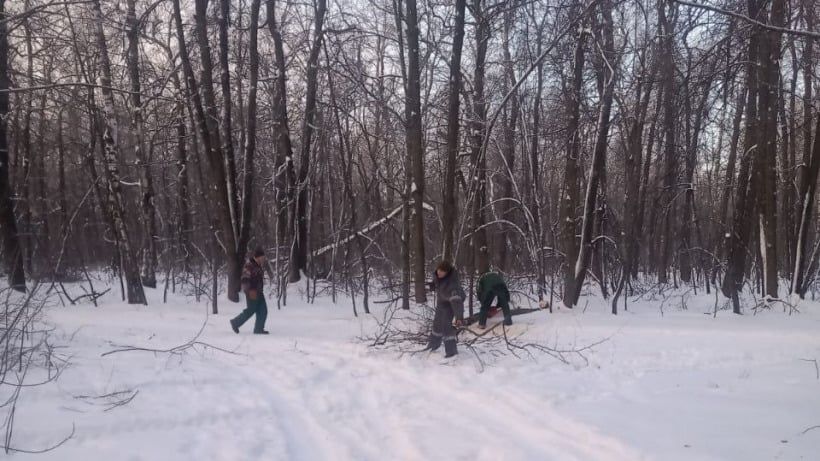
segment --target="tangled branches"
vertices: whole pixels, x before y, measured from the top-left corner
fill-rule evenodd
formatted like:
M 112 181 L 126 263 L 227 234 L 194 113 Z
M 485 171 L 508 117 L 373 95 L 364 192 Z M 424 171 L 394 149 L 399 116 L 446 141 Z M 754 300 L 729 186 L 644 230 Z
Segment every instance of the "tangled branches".
M 539 355 L 546 355 L 565 364 L 589 364 L 586 354 L 602 343 L 608 340 L 608 338 L 586 345 L 573 345 L 569 347 L 562 347 L 556 341 L 552 344 L 534 339 L 535 334 L 530 333 L 528 326 L 520 324 L 508 327 L 499 321 L 490 323 L 486 329 L 480 330 L 472 326 L 462 327 L 459 331 L 459 344 L 474 353 L 482 371 L 490 359 L 495 360 L 508 356 L 536 361 Z M 397 302 L 393 302 L 385 310 L 382 318 L 378 322 L 378 328 L 374 334 L 360 338 L 374 348 L 379 349 L 397 351 L 403 355 L 414 355 L 428 352 L 426 345 L 432 328 L 434 309 L 426 306 L 408 311 L 400 309 Z M 513 314 L 527 314 L 540 311 L 536 309 L 513 310 Z
M 50 342 L 50 330 L 41 328 L 39 322 L 46 299 L 37 296 L 40 286 L 36 285 L 25 296 L 6 289 L 0 293 L 4 298 L 4 308 L 0 313 L 0 386 L 0 410 L 5 416 L 1 426 L 4 432 L 2 448 L 5 452 L 43 453 L 55 449 L 73 437 L 74 429 L 61 441 L 45 449 L 29 450 L 16 447 L 13 443 L 14 424 L 21 392 L 27 388 L 42 386 L 52 382 L 58 378 L 67 361 L 55 353 L 55 348 Z

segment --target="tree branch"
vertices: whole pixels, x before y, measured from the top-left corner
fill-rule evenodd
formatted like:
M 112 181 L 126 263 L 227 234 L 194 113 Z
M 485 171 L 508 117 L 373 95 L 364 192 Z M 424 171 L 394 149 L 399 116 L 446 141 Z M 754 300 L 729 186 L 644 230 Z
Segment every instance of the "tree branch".
M 686 6 L 703 9 L 725 15 L 733 17 L 762 28 L 787 34 L 800 36 L 817 39 L 820 39 L 820 33 L 810 31 L 791 29 L 775 26 L 761 22 L 747 16 L 724 9 L 710 5 L 693 3 L 683 0 L 672 0 L 677 3 Z

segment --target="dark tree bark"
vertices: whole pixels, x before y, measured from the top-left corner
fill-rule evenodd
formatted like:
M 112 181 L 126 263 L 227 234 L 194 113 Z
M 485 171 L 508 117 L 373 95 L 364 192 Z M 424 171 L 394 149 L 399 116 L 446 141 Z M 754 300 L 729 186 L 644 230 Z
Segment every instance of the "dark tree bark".
M 760 53 L 760 69 L 761 73 L 758 99 L 761 122 L 758 154 L 755 158 L 755 173 L 753 177 L 753 186 L 758 192 L 757 217 L 758 221 L 763 274 L 764 295 L 774 298 L 778 298 L 777 262 L 777 150 L 778 90 L 780 82 L 781 32 L 769 29 L 762 37 Z M 785 0 L 772 0 L 769 24 L 782 28 L 785 24 Z
M 601 74 L 600 79 L 603 83 L 595 145 L 591 162 L 588 187 L 586 191 L 583 220 L 581 228 L 581 243 L 574 269 L 575 278 L 572 283 L 573 291 L 565 301 L 565 305 L 572 307 L 577 304 L 589 265 L 593 248 L 593 230 L 595 222 L 594 215 L 599 194 L 599 186 L 605 174 L 605 170 L 611 111 L 617 74 L 613 73 L 617 67 L 615 51 L 612 12 L 612 6 L 610 0 L 602 0 L 598 6 L 601 16 L 601 34 L 603 41 L 602 59 L 607 61 L 599 67 Z
M 196 0 L 196 30 L 202 62 L 201 87 L 196 80 L 185 40 L 179 0 L 173 0 L 179 54 L 194 109 L 197 127 L 211 174 L 211 184 L 206 189 L 209 199 L 216 209 L 210 216 L 212 232 L 221 236 L 227 263 L 228 283 L 227 298 L 235 303 L 239 301 L 238 293 L 240 288 L 238 267 L 241 263 L 236 254 L 236 243 L 228 201 L 224 158 L 221 151 L 212 80 L 212 66 L 208 41 L 207 24 L 207 0 Z
M 293 210 L 291 205 L 295 198 L 295 187 L 296 179 L 293 161 L 293 150 L 290 135 L 287 101 L 286 66 L 283 41 L 276 16 L 277 0 L 267 0 L 267 22 L 274 44 L 275 67 L 277 72 L 274 94 L 273 115 L 273 131 L 276 151 L 275 168 L 275 181 L 277 210 L 279 214 L 277 233 L 283 238 L 294 233 L 295 229 L 285 229 L 285 223 L 292 224 L 293 218 L 285 219 L 288 215 L 288 209 Z M 296 264 L 292 259 L 289 266 Z M 294 268 L 289 271 L 293 274 Z
M 443 205 L 443 257 L 447 260 L 452 260 L 454 255 L 454 229 L 457 221 L 458 209 L 456 197 L 456 174 L 460 119 L 459 114 L 460 93 L 462 85 L 461 68 L 461 57 L 464 38 L 464 32 L 466 0 L 456 0 L 455 5 L 456 11 L 448 88 L 448 103 L 446 145 L 447 156 L 444 182 Z
M 103 29 L 104 19 L 99 0 L 94 0 L 93 5 L 95 16 L 95 31 L 96 41 L 100 54 L 102 74 L 100 80 L 103 98 L 103 145 L 105 157 L 108 188 L 109 208 L 113 221 L 118 241 L 120 253 L 120 263 L 125 277 L 127 293 L 127 300 L 129 304 L 147 304 L 141 281 L 139 268 L 125 221 L 124 204 L 118 164 L 120 164 L 119 143 L 114 97 L 111 88 L 111 67 L 106 40 Z
M 503 220 L 514 220 L 512 215 L 514 192 L 514 173 L 516 146 L 516 130 L 518 123 L 520 103 L 517 89 L 513 89 L 516 81 L 510 43 L 515 11 L 515 0 L 508 0 L 503 16 L 504 26 L 503 25 L 502 44 L 503 68 L 502 93 L 506 95 L 512 88 L 513 90 L 509 106 L 504 106 L 502 120 L 503 143 L 500 150 L 502 162 L 500 180 L 503 200 L 498 203 L 498 217 Z M 509 238 L 510 232 L 501 232 L 498 239 L 497 248 L 497 260 L 495 264 L 503 270 L 507 270 L 509 266 L 509 254 L 508 250 L 512 243 Z
M 291 213 L 294 221 L 291 227 L 294 229 L 294 241 L 291 247 L 290 278 L 291 282 L 299 281 L 301 272 L 306 270 L 308 241 L 307 228 L 308 178 L 310 167 L 310 160 L 317 106 L 318 72 L 318 61 L 322 46 L 322 42 L 324 33 L 323 28 L 326 10 L 326 0 L 316 0 L 314 21 L 313 40 L 307 64 L 305 108 L 301 139 L 300 160 L 297 188 L 297 198 L 293 205 L 294 209 Z
M 674 37 L 675 32 L 674 17 L 676 13 L 676 8 L 673 1 L 659 2 L 659 21 L 663 32 L 661 58 L 662 68 L 661 77 L 666 99 L 663 116 L 664 144 L 662 183 L 660 198 L 662 230 L 658 240 L 660 245 L 660 260 L 657 270 L 659 283 L 664 284 L 668 283 L 668 272 L 670 264 L 672 242 L 676 240 L 673 235 L 675 231 L 675 206 L 676 188 L 678 169 L 676 146 L 677 132 L 676 128 L 677 110 L 676 102 L 678 97 L 675 86 Z
M 421 83 L 419 51 L 419 30 L 416 0 L 406 0 L 406 31 L 408 59 L 407 68 L 407 84 L 405 109 L 407 121 L 406 134 L 406 150 L 412 166 L 412 184 L 409 192 L 412 199 L 412 235 L 410 239 L 414 257 L 415 295 L 416 302 L 421 304 L 426 302 L 425 280 L 426 268 L 424 232 L 424 188 L 425 180 L 424 169 L 421 103 Z
M 234 234 L 238 240 L 240 233 L 240 215 L 238 199 L 237 170 L 232 131 L 233 126 L 232 113 L 232 106 L 229 53 L 230 4 L 231 0 L 219 0 L 219 19 L 218 23 L 220 76 L 220 82 L 222 94 L 220 133 L 225 164 L 227 192 L 228 196 L 227 200 L 231 216 L 231 223 Z M 237 245 L 237 259 L 242 262 L 245 248 Z M 234 269 L 241 271 L 241 264 Z
M 9 63 L 8 54 L 9 50 L 7 14 L 5 8 L 5 0 L 0 0 L 0 229 L 5 269 L 8 275 L 8 282 L 10 287 L 17 291 L 26 292 L 25 275 L 23 267 L 23 255 L 15 217 L 12 199 L 12 189 L 10 181 L 10 175 L 9 150 L 7 132 L 7 123 L 9 111 Z
M 653 62 L 647 65 L 647 57 L 648 51 L 646 47 L 641 53 L 642 74 L 638 81 L 636 89 L 636 99 L 637 107 L 631 120 L 627 139 L 627 149 L 625 171 L 624 197 L 625 255 L 624 267 L 625 277 L 625 283 L 637 278 L 638 272 L 640 232 L 639 207 L 640 186 L 646 179 L 642 177 L 643 157 L 643 134 L 655 79 L 657 66 L 652 57 Z
M 261 0 L 252 0 L 250 13 L 249 74 L 249 84 L 247 108 L 247 116 L 244 152 L 244 178 L 242 202 L 241 225 L 237 249 L 239 256 L 245 255 L 250 239 L 250 232 L 252 220 L 253 200 L 253 181 L 256 176 L 254 163 L 256 150 L 257 112 L 257 91 L 259 67 L 258 36 L 258 23 Z
M 413 181 L 412 176 L 412 163 L 410 155 L 407 151 L 404 156 L 404 192 L 402 198 L 403 207 L 402 218 L 401 241 L 402 269 L 401 297 L 403 310 L 410 310 L 410 287 L 412 276 L 411 230 L 412 212 L 411 194 Z M 402 0 L 393 0 L 394 14 L 397 36 L 400 68 L 404 93 L 407 94 L 408 88 L 408 78 L 403 30 L 404 18 Z M 405 117 L 409 114 L 409 103 L 405 100 Z M 409 122 L 409 118 L 404 121 L 404 127 L 406 131 Z
M 581 100 L 583 96 L 583 72 L 586 34 L 583 27 L 579 27 L 579 33 L 576 39 L 573 62 L 573 77 L 569 105 L 569 123 L 567 129 L 569 138 L 564 173 L 564 183 L 561 190 L 560 199 L 559 221 L 561 249 L 564 255 L 564 303 L 566 307 L 573 307 L 577 302 L 575 283 L 577 279 L 574 265 L 579 257 L 579 243 L 576 237 L 577 219 L 576 214 L 580 200 L 579 193 L 579 160 L 581 149 L 580 116 Z M 576 4 L 576 10 L 580 10 L 580 6 Z
M 147 287 L 156 288 L 157 251 L 156 246 L 159 237 L 157 231 L 153 179 L 150 169 L 151 160 L 145 151 L 144 122 L 142 100 L 141 96 L 139 42 L 141 24 L 137 21 L 135 6 L 137 0 L 128 0 L 126 17 L 128 44 L 127 53 L 127 66 L 131 92 L 132 114 L 132 124 L 135 131 L 135 154 L 140 172 L 141 205 L 143 229 L 142 236 L 142 246 L 141 271 L 142 283 Z
M 485 76 L 486 58 L 490 36 L 490 23 L 483 5 L 483 0 L 474 0 L 472 12 L 476 22 L 475 34 L 476 46 L 475 69 L 473 84 L 473 119 L 471 125 L 472 137 L 471 156 L 472 168 L 475 172 L 475 180 L 474 195 L 472 210 L 472 227 L 471 242 L 473 255 L 474 267 L 478 274 L 482 274 L 490 270 L 488 241 L 486 225 L 485 210 L 487 202 L 487 193 L 486 189 L 487 175 L 486 156 L 481 153 L 487 121 L 487 113 L 485 89 Z
M 794 268 L 791 282 L 790 293 L 804 297 L 809 285 L 805 277 L 808 264 L 807 246 L 811 224 L 813 220 L 817 180 L 820 169 L 820 115 L 816 116 L 817 127 L 814 133 L 814 148 L 812 149 L 812 134 L 810 121 L 812 116 L 813 54 L 814 45 L 813 40 L 806 40 L 803 51 L 802 62 L 804 92 L 803 97 L 803 156 L 802 165 L 798 171 L 797 180 L 798 193 L 796 198 L 797 208 L 797 229 Z M 804 0 L 803 5 L 807 30 L 812 30 L 815 23 L 814 1 Z
M 546 292 L 545 241 L 544 229 L 541 220 L 542 187 L 541 183 L 539 154 L 540 150 L 541 114 L 543 103 L 544 81 L 544 65 L 543 60 L 538 62 L 536 70 L 536 91 L 532 108 L 532 122 L 528 164 L 525 170 L 526 179 L 525 192 L 525 200 L 532 222 L 531 227 L 528 220 L 528 226 L 535 235 L 537 253 L 536 270 L 538 294 L 538 302 L 542 303 Z M 536 56 L 540 56 L 543 52 L 544 18 L 536 29 Z
M 732 124 L 732 132 L 730 140 L 729 153 L 727 160 L 727 167 L 724 182 L 724 186 L 718 213 L 718 217 L 723 220 L 722 225 L 718 229 L 722 231 L 720 236 L 721 248 L 725 250 L 727 246 L 724 242 L 728 241 L 731 234 L 731 216 L 728 215 L 729 209 L 729 203 L 734 191 L 734 186 L 737 180 L 735 172 L 737 163 L 737 155 L 742 123 L 746 100 L 747 88 L 742 88 L 738 93 L 738 97 L 735 107 L 735 111 Z
M 737 314 L 741 313 L 737 295 L 743 286 L 746 263 L 755 199 L 754 189 L 750 186 L 753 160 L 757 155 L 756 135 L 758 127 L 758 105 L 757 96 L 758 76 L 757 65 L 759 54 L 760 31 L 753 27 L 749 40 L 746 71 L 746 107 L 744 149 L 738 174 L 731 235 L 728 240 L 727 267 L 721 289 L 724 295 L 733 299 L 733 312 Z M 762 8 L 757 0 L 748 0 L 749 17 L 756 17 Z

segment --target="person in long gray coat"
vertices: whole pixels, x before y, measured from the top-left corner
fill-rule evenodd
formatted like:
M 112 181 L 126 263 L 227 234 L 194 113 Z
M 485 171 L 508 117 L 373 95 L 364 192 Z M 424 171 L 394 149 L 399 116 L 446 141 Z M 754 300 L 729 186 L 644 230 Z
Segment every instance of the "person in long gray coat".
M 465 295 L 461 286 L 459 274 L 450 262 L 445 260 L 437 266 L 433 283 L 437 297 L 436 307 L 432 330 L 428 343 L 428 348 L 433 351 L 437 350 L 443 342 L 445 350 L 445 357 L 450 357 L 457 354 L 457 328 L 463 325 L 463 315 L 464 311 L 463 302 Z M 453 324 L 455 319 L 455 327 Z

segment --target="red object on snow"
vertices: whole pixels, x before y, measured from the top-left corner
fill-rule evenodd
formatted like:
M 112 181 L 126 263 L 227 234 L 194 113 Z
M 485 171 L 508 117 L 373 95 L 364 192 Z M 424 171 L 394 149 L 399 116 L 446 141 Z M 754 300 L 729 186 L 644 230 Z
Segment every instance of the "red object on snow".
M 500 310 L 501 309 L 497 306 L 490 306 L 488 310 L 488 317 L 492 317 L 496 315 Z

